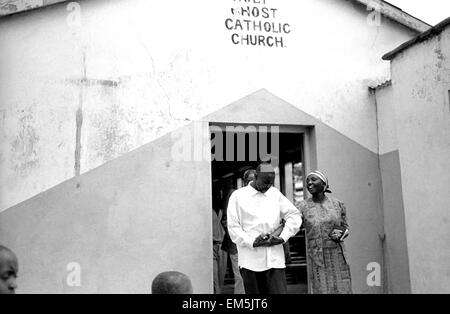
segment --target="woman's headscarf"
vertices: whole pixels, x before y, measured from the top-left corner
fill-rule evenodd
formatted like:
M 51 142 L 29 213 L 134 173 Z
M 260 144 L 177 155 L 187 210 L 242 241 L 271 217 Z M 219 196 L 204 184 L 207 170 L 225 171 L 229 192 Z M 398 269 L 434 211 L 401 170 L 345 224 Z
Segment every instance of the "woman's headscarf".
M 324 189 L 324 193 L 332 193 L 330 189 L 329 190 L 329 185 L 327 177 L 321 172 L 318 170 L 316 170 L 308 174 L 307 178 L 311 176 L 312 175 L 314 175 L 321 179 L 324 183 L 325 185 Z

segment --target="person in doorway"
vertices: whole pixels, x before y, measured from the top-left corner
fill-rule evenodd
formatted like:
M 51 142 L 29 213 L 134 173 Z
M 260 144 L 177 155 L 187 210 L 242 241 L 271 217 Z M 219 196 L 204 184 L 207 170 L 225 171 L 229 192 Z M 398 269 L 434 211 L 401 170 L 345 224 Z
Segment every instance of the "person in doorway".
M 152 282 L 152 286 L 151 288 L 152 294 L 193 294 L 193 289 L 192 284 L 190 278 L 186 274 L 176 271 L 166 271 L 168 272 L 163 272 L 157 275 Z
M 0 245 L 0 294 L 15 294 L 17 287 L 17 283 L 16 283 L 18 272 L 18 260 L 16 255 L 11 250 L 4 246 Z
M 225 231 L 221 223 L 223 211 L 215 206 L 216 208 L 212 210 L 213 237 L 213 278 L 214 294 L 221 294 L 223 286 L 226 268 L 226 254 L 221 248 L 224 238 Z
M 243 185 L 244 187 L 248 185 L 250 183 L 254 181 L 256 177 L 256 170 L 252 169 L 246 170 L 243 176 Z
M 234 278 L 234 294 L 245 294 L 245 289 L 243 280 L 239 269 L 238 260 L 238 252 L 236 244 L 231 240 L 228 230 L 227 223 L 227 216 L 225 211 L 221 222 L 225 230 L 225 234 L 224 239 L 222 246 L 222 250 L 226 251 L 229 254 L 233 272 Z M 256 174 L 256 170 L 251 169 L 244 172 L 243 178 L 243 186 L 246 186 L 255 179 Z M 231 189 L 227 196 L 224 208 L 228 208 L 228 202 L 231 195 L 236 189 Z
M 308 192 L 313 196 L 299 203 L 299 209 L 303 216 L 305 231 L 306 229 L 307 247 L 307 256 L 309 268 L 309 280 L 311 283 L 313 294 L 352 294 L 350 270 L 346 255 L 343 241 L 348 235 L 348 226 L 345 206 L 342 202 L 335 198 L 327 195 L 330 191 L 327 177 L 320 171 L 314 171 L 308 175 L 306 180 Z
M 244 282 L 246 294 L 287 294 L 287 286 L 285 272 L 285 257 L 283 247 L 283 243 L 287 242 L 289 238 L 293 236 L 299 231 L 302 221 L 300 213 L 292 203 L 277 189 L 273 187 L 275 176 L 274 167 L 268 163 L 262 163 L 257 167 L 255 179 L 247 186 L 234 192 L 231 196 L 227 207 L 228 229 L 232 241 L 236 243 L 238 251 L 238 262 Z M 285 223 L 280 234 L 272 234 L 281 226 L 283 218 Z

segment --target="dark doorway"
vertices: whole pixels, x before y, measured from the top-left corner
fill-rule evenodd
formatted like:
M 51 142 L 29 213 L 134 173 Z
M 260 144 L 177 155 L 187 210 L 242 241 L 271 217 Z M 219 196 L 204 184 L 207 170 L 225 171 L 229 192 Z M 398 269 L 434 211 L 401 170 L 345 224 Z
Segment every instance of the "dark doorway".
M 291 127 L 287 128 L 280 126 L 275 127 L 267 126 L 262 128 L 258 127 L 237 128 L 221 126 L 221 135 L 218 135 L 219 126 L 210 128 L 212 142 L 216 144 L 212 149 L 212 179 L 213 207 L 224 209 L 226 198 L 230 190 L 241 188 L 243 184 L 243 175 L 246 170 L 255 168 L 261 160 L 267 158 L 264 154 L 266 149 L 262 148 L 263 154 L 258 153 L 257 159 L 250 151 L 256 149 L 261 152 L 260 142 L 261 138 L 269 140 L 267 152 L 271 154 L 270 158 L 277 160 L 275 186 L 290 200 L 295 204 L 304 199 L 304 174 L 305 168 L 304 147 L 304 132 Z M 285 245 L 286 259 L 286 272 L 288 287 L 288 293 L 295 294 L 304 294 L 308 293 L 305 236 L 304 229 L 302 228 L 297 235 L 289 240 L 288 245 Z M 226 269 L 222 294 L 234 294 L 234 278 L 229 257 L 227 257 Z M 214 142 L 214 138 L 222 136 L 223 142 L 221 146 L 221 141 Z M 277 132 L 276 137 L 272 136 L 272 132 Z M 227 139 L 235 138 L 232 143 Z M 230 154 L 228 150 L 235 150 Z M 242 144 L 245 137 L 245 145 Z M 218 154 L 220 149 L 224 150 Z M 242 149 L 247 150 L 242 153 Z M 274 145 L 278 146 L 275 150 Z

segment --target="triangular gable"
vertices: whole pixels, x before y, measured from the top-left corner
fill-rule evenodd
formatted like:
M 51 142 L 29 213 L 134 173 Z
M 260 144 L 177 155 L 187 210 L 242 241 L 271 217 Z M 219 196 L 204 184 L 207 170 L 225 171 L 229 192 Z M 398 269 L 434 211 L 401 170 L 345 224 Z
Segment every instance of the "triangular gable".
M 261 89 L 203 118 L 202 121 L 225 123 L 229 122 L 235 124 L 239 123 L 246 124 L 260 124 L 299 125 L 316 125 L 319 121 L 296 107 L 271 93 L 265 89 Z

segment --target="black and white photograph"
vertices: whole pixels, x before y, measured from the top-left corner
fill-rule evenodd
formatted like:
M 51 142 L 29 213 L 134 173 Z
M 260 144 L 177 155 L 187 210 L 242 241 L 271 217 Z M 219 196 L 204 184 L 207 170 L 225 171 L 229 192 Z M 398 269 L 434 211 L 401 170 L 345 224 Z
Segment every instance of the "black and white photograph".
M 235 311 L 276 310 L 273 295 L 319 295 L 450 294 L 450 0 L 145 0 L 0 0 L 0 294 L 102 294 L 175 295 L 174 310 Z

